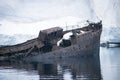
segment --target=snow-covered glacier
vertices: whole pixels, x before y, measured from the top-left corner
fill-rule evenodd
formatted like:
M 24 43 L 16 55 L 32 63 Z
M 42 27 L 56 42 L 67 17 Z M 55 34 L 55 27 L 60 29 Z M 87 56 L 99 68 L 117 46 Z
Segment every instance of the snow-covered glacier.
M 66 29 L 64 26 L 73 25 L 77 25 L 87 20 L 93 21 L 96 22 L 100 20 L 102 20 L 103 26 L 103 31 L 101 41 L 108 41 L 110 40 L 119 41 L 120 39 L 118 35 L 120 34 L 119 29 L 120 31 L 120 9 L 120 0 L 103 0 L 105 1 L 99 0 L 0 0 L 0 35 L 0 45 L 14 44 L 23 42 L 29 39 L 31 39 L 38 36 L 40 30 L 46 29 L 51 27 L 60 26 Z M 27 35 L 26 38 L 19 38 L 17 37 L 22 37 L 15 34 L 26 35 Z M 4 38 L 3 36 L 4 34 Z M 32 34 L 32 38 L 31 36 Z M 14 39 L 13 37 L 14 35 Z
M 35 36 L 33 35 L 28 35 L 24 34 L 26 35 L 21 34 L 17 34 L 11 35 L 0 34 L 0 43 L 1 47 L 3 45 L 12 45 L 19 44 L 19 43 L 27 41 L 27 40 L 35 38 Z

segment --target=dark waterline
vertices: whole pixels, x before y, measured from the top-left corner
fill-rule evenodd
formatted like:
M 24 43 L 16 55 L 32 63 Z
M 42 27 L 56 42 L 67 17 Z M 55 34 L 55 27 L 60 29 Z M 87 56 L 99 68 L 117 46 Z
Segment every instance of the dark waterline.
M 74 59 L 76 58 L 61 60 L 48 61 L 40 62 L 32 62 L 14 61 L 0 61 L 0 80 L 35 80 L 64 80 L 62 79 L 67 80 L 119 80 L 120 78 L 119 73 L 120 75 L 120 56 L 119 51 L 120 53 L 120 48 L 108 48 L 110 49 L 105 48 L 101 48 L 100 51 L 100 58 L 98 57 L 80 58 Z

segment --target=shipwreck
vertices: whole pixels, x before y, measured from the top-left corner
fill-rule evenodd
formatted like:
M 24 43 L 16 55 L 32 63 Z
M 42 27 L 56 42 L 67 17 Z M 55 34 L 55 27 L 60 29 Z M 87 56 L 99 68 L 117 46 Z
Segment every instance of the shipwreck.
M 18 57 L 16 58 L 23 56 L 21 57 L 26 57 L 26 56 L 32 59 L 36 59 L 53 58 L 61 58 L 68 57 L 83 56 L 100 55 L 98 54 L 99 50 L 100 42 L 100 37 L 102 30 L 102 25 L 101 20 L 100 22 L 94 23 L 89 23 L 89 25 L 85 26 L 84 27 L 70 30 L 63 31 L 63 29 L 59 27 L 56 27 L 40 31 L 38 37 L 34 39 L 26 41 L 26 42 L 19 44 L 7 46 L 4 46 L 0 47 L 0 56 L 6 58 L 13 58 Z M 63 37 L 67 35 L 69 35 L 69 37 L 67 39 Z

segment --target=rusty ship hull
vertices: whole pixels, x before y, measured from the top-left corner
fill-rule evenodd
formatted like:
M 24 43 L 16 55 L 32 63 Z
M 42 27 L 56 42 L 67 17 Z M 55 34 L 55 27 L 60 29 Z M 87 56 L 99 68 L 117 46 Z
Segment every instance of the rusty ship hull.
M 34 39 L 30 40 L 20 44 L 10 46 L 6 46 L 0 47 L 0 56 L 7 56 L 7 58 L 10 57 L 18 57 L 22 55 L 22 57 L 25 57 L 29 59 L 37 59 L 54 58 L 58 58 L 75 57 L 84 56 L 99 55 L 100 38 L 102 30 L 102 26 L 101 22 L 97 22 L 99 23 L 90 23 L 89 25 L 82 28 L 79 28 L 71 30 L 63 31 L 64 30 L 58 27 L 53 28 L 41 31 L 40 32 L 38 37 Z M 65 34 L 71 32 L 72 32 L 72 35 L 71 35 L 69 40 L 64 40 L 63 37 L 64 33 Z M 60 45 L 58 47 L 57 42 L 62 39 L 62 41 Z
M 98 31 L 91 33 L 92 32 L 88 33 L 87 33 L 81 36 L 77 36 L 79 37 L 78 40 L 80 41 L 76 42 L 78 43 L 71 46 L 64 48 L 60 49 L 50 52 L 48 52 L 44 54 L 40 54 L 36 56 L 32 56 L 31 58 L 31 56 L 26 59 L 29 60 L 29 59 L 33 61 L 36 60 L 40 60 L 40 59 L 42 60 L 47 59 L 60 58 L 75 57 L 85 57 L 94 56 L 98 56 L 99 54 L 100 40 L 100 35 L 102 30 L 98 30 Z

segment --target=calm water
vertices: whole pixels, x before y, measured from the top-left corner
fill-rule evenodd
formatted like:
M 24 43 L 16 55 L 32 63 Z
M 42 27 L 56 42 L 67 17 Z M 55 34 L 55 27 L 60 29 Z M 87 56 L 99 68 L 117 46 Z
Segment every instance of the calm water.
M 57 60 L 33 62 L 13 61 L 0 61 L 0 80 L 119 80 L 120 78 L 119 73 L 120 75 L 120 52 L 120 48 L 101 48 L 100 53 L 100 58 L 94 57 L 85 58 L 75 59 Z

